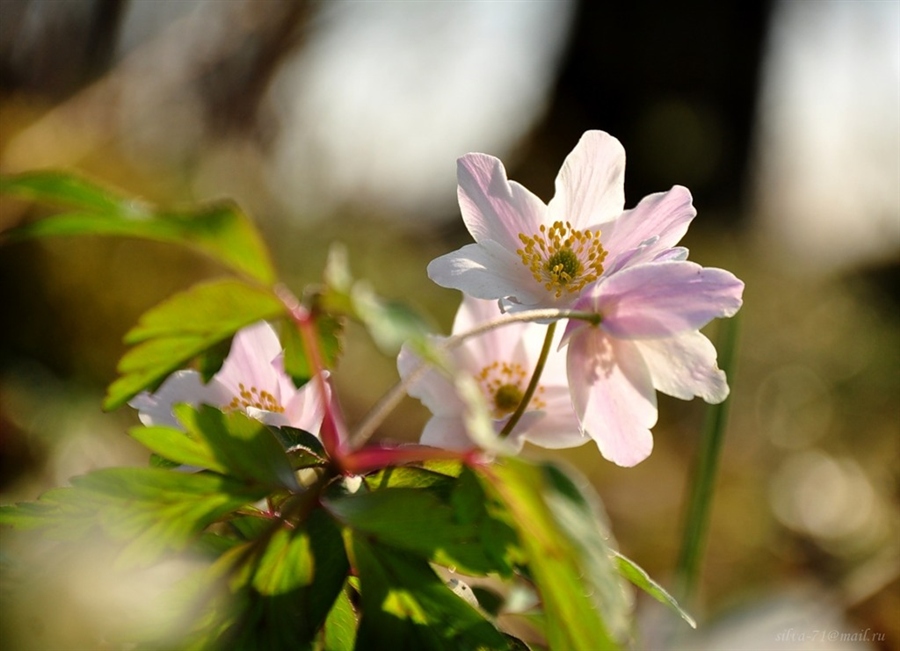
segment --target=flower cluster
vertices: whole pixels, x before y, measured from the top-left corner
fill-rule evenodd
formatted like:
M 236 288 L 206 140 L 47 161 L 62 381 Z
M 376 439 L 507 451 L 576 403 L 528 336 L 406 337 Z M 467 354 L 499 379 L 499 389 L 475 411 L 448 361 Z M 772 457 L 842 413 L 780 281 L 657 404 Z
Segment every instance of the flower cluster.
M 428 276 L 441 286 L 458 289 L 473 298 L 496 301 L 493 310 L 464 299 L 454 330 L 477 314 L 487 321 L 504 311 L 514 313 L 540 308 L 568 309 L 595 317 L 569 320 L 563 339 L 567 383 L 560 382 L 559 364 L 553 361 L 545 389 L 555 397 L 550 401 L 535 393 L 513 435 L 551 448 L 578 445 L 588 436 L 596 441 L 603 456 L 619 465 L 632 466 L 648 456 L 652 448 L 651 428 L 657 421 L 656 390 L 685 400 L 698 396 L 711 403 L 722 402 L 729 392 L 724 373 L 717 368 L 715 348 L 699 330 L 714 318 L 733 316 L 741 304 L 743 285 L 732 273 L 687 262 L 688 250 L 677 246 L 696 214 L 689 191 L 681 186 L 644 198 L 634 209 L 624 210 L 624 150 L 618 140 L 603 132 L 590 130 L 567 157 L 555 182 L 555 197 L 547 205 L 521 185 L 508 179 L 501 161 L 485 154 L 467 154 L 458 161 L 458 194 L 462 217 L 475 242 L 430 262 Z M 533 326 L 499 332 L 482 345 L 482 356 L 458 354 L 460 368 L 480 378 L 485 361 L 519 373 L 528 360 L 524 354 Z M 430 377 L 410 389 L 434 414 L 422 440 L 460 444 L 459 428 L 449 423 L 446 394 L 438 378 Z M 532 367 L 525 367 L 525 373 L 482 384 L 499 424 L 509 414 L 496 407 L 518 393 Z M 557 399 L 559 389 L 567 384 L 571 401 Z M 572 412 L 578 421 L 577 434 L 571 426 Z M 401 356 L 400 372 L 407 366 Z
M 593 439 L 604 457 L 622 466 L 633 466 L 650 455 L 657 414 L 656 391 L 687 400 L 697 395 L 712 404 L 723 401 L 729 390 L 724 373 L 717 368 L 715 348 L 699 330 L 715 318 L 733 316 L 741 305 L 743 283 L 729 272 L 688 262 L 688 250 L 678 245 L 696 214 L 689 191 L 681 186 L 647 197 L 631 210 L 624 210 L 624 150 L 618 140 L 603 132 L 590 130 L 567 157 L 556 180 L 554 197 L 548 204 L 508 177 L 501 161 L 475 152 L 458 160 L 458 198 L 464 222 L 475 242 L 429 263 L 428 276 L 439 285 L 464 292 L 451 337 L 437 342 L 448 349 L 455 371 L 469 376 L 479 387 L 492 418 L 495 433 L 519 449 L 525 441 L 549 448 L 573 447 Z M 196 372 L 184 370 L 171 376 L 155 394 L 142 394 L 132 401 L 145 423 L 174 424 L 172 402 L 206 403 L 225 409 L 241 409 L 271 425 L 291 425 L 317 434 L 323 418 L 324 397 L 315 382 L 297 390 L 284 372 L 278 338 L 264 322 L 239 332 L 221 371 L 205 386 Z M 420 373 L 423 360 L 405 345 L 397 363 L 408 394 L 419 399 L 433 414 L 421 437 L 422 444 L 454 450 L 477 447 L 465 420 L 466 405 L 451 378 L 435 367 Z M 564 332 L 555 331 L 555 321 L 567 321 Z

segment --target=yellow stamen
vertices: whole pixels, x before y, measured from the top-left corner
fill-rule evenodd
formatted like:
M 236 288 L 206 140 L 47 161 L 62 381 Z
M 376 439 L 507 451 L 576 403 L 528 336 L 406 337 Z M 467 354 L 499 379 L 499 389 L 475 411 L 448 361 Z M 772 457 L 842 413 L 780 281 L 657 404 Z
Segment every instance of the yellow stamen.
M 481 386 L 491 408 L 493 417 L 499 419 L 512 414 L 521 402 L 528 383 L 528 373 L 520 364 L 495 361 L 482 369 L 476 378 Z M 539 386 L 529 406 L 534 409 L 541 409 L 546 406 L 540 395 L 544 390 Z
M 571 223 L 556 221 L 549 229 L 544 225 L 540 225 L 540 232 L 532 236 L 520 233 L 518 237 L 523 244 L 523 248 L 516 250 L 523 264 L 530 269 L 535 280 L 559 299 L 563 293 L 576 293 L 601 276 L 603 271 L 602 263 L 607 253 L 600 243 L 600 231 L 580 230 L 573 229 Z
M 234 397 L 229 404 L 225 406 L 224 411 L 231 411 L 238 410 L 245 411 L 250 407 L 272 412 L 280 413 L 284 413 L 285 409 L 272 394 L 264 390 L 260 390 L 255 387 L 247 388 L 243 383 L 239 383 L 239 395 Z

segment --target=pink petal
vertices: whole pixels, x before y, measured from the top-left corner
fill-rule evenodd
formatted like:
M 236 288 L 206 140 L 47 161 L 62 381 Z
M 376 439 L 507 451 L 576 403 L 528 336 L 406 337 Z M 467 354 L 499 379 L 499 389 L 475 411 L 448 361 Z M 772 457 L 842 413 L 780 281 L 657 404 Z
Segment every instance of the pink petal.
M 280 386 L 280 375 L 272 363 L 282 352 L 281 344 L 272 326 L 265 322 L 259 322 L 237 332 L 233 339 L 231 349 L 216 378 L 235 395 L 239 395 L 239 384 L 243 384 L 247 387 L 255 386 L 259 389 L 269 391 L 278 397 Z
M 577 229 L 583 230 L 614 218 L 620 214 L 624 207 L 624 184 L 625 150 L 617 139 L 602 131 L 588 131 L 583 135 L 574 149 L 566 158 L 555 182 L 555 195 L 549 206 L 549 224 L 557 220 L 570 223 Z
M 458 181 L 458 198 L 464 222 L 476 242 L 492 240 L 513 252 L 522 246 L 517 236 L 521 233 L 528 235 L 536 233 L 546 214 L 546 207 L 540 199 L 518 183 L 508 181 L 505 168 L 499 159 L 485 154 L 471 153 L 458 159 L 457 171 Z
M 611 274 L 622 267 L 652 260 L 659 252 L 675 246 L 685 234 L 696 213 L 690 192 L 682 186 L 674 186 L 669 192 L 648 195 L 633 209 L 626 211 L 609 223 L 600 224 L 602 244 L 609 253 L 604 265 L 607 274 Z
M 688 261 L 668 261 L 630 267 L 596 284 L 585 302 L 601 313 L 603 319 L 601 327 L 615 337 L 636 339 L 665 337 L 700 328 L 715 318 L 732 316 L 740 307 L 743 283 L 728 271 L 714 268 L 705 268 Z
M 295 392 L 285 406 L 285 415 L 290 426 L 304 430 L 313 434 L 318 435 L 325 413 L 325 407 L 331 399 L 330 385 L 327 380 L 327 372 L 324 372 L 326 378 L 325 385 L 327 394 L 323 396 L 319 377 L 313 377 L 305 385 Z
M 717 354 L 714 346 L 704 335 L 697 331 L 690 331 L 670 338 L 635 341 L 650 371 L 656 389 L 671 396 L 687 400 L 697 396 L 712 404 L 721 403 L 728 395 L 729 389 L 724 372 L 718 369 L 716 361 Z
M 579 417 L 584 431 L 595 440 L 602 455 L 620 466 L 633 466 L 649 456 L 653 444 L 650 429 L 657 421 L 656 397 L 650 374 L 634 342 L 617 340 L 604 334 L 599 328 L 590 327 L 576 332 L 569 344 L 568 355 L 569 381 L 575 410 Z

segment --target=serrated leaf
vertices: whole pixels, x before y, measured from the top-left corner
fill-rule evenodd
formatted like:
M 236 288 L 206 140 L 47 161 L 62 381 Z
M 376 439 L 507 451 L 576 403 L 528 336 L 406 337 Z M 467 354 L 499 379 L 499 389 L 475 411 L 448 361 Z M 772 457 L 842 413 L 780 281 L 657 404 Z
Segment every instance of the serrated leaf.
M 182 465 L 208 469 L 225 474 L 226 467 L 217 461 L 207 441 L 195 438 L 183 431 L 168 426 L 148 426 L 129 429 L 130 436 L 142 444 L 168 463 L 168 467 Z M 167 467 L 164 463 L 156 467 Z
M 619 648 L 611 633 L 619 625 L 621 604 L 609 602 L 609 586 L 615 586 L 618 577 L 610 559 L 597 514 L 586 507 L 587 502 L 570 481 L 549 465 L 531 465 L 515 458 L 506 458 L 499 462 L 481 469 L 481 473 L 512 515 L 527 556 L 528 568 L 539 591 L 546 616 L 546 631 L 550 648 L 592 651 Z M 621 600 L 627 599 L 623 590 Z
M 119 560 L 124 563 L 151 562 L 168 549 L 182 549 L 206 527 L 222 516 L 262 497 L 266 492 L 213 474 L 194 474 L 156 468 L 108 468 L 72 479 L 72 487 L 48 491 L 38 501 L 0 509 L 0 523 L 20 528 L 40 528 L 66 538 L 85 533 L 94 527 L 99 527 L 114 539 L 128 543 Z
M 175 405 L 174 413 L 193 439 L 206 442 L 206 448 L 213 457 L 214 470 L 245 481 L 257 482 L 270 488 L 282 487 L 291 490 L 299 489 L 288 457 L 272 430 L 265 424 L 239 411 L 225 413 L 207 405 L 201 405 L 196 409 L 187 404 Z
M 231 565 L 232 575 L 241 577 L 242 581 L 238 586 L 238 599 L 229 624 L 221 632 L 216 646 L 225 649 L 264 649 L 275 651 L 312 648 L 312 643 L 342 592 L 349 568 L 340 532 L 330 518 L 320 509 L 315 509 L 306 520 L 291 529 L 276 521 L 269 524 L 278 527 L 270 539 L 265 534 L 235 549 L 219 568 Z
M 613 555 L 620 573 L 634 585 L 676 613 L 693 628 L 696 628 L 696 622 L 678 603 L 667 591 L 649 576 L 647 572 L 633 561 L 614 550 Z
M 181 244 L 199 251 L 235 270 L 267 285 L 275 281 L 275 272 L 268 252 L 258 231 L 241 209 L 231 202 L 222 202 L 201 206 L 193 210 L 175 211 L 158 209 L 140 200 L 109 189 L 81 177 L 63 172 L 42 171 L 0 178 L 0 193 L 33 201 L 60 205 L 76 210 L 51 216 L 11 230 L 7 235 L 12 240 L 49 236 L 82 235 L 108 235 L 127 236 Z
M 344 534 L 359 575 L 362 603 L 362 612 L 357 639 L 357 649 L 385 648 L 458 651 L 473 650 L 509 649 L 509 645 L 504 636 L 475 609 L 451 591 L 424 560 L 394 550 L 371 541 L 360 535 Z
M 466 491 L 479 491 L 468 498 L 454 499 L 460 489 L 459 482 L 449 492 L 445 479 L 427 488 L 398 485 L 369 492 L 335 496 L 331 494 L 323 500 L 323 505 L 343 524 L 384 544 L 418 554 L 422 558 L 456 569 L 465 574 L 484 574 L 496 572 L 508 576 L 512 571 L 509 548 L 515 544 L 515 535 L 506 524 L 493 519 L 486 513 L 484 495 L 477 483 L 470 489 L 463 487 Z M 425 475 L 403 472 L 399 478 L 414 480 L 423 479 Z
M 233 336 L 237 330 L 262 320 L 277 318 L 283 315 L 284 307 L 280 300 L 270 291 L 235 280 L 223 280 L 199 285 L 175 295 L 144 314 L 137 325 L 125 336 L 126 343 L 137 345 L 128 351 L 119 362 L 118 369 L 121 375 L 109 388 L 104 404 L 105 409 L 117 408 L 142 391 L 155 389 L 170 373 L 186 366 L 193 359 L 208 349 Z

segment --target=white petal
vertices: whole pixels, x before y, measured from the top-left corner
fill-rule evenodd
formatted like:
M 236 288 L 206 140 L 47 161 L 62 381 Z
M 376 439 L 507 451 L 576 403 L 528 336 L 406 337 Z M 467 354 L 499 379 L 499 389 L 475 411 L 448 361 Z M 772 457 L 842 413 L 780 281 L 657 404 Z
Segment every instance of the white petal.
M 437 258 L 428 265 L 427 272 L 430 279 L 440 286 L 457 289 L 477 298 L 488 300 L 496 300 L 512 296 L 525 305 L 534 305 L 542 299 L 540 287 L 516 254 L 505 249 L 494 241 L 487 240 L 477 244 L 467 245 L 458 250 Z
M 155 393 L 143 392 L 129 401 L 129 405 L 139 411 L 139 419 L 146 425 L 166 425 L 182 429 L 181 425 L 174 416 L 172 409 L 174 405 L 183 403 L 193 405 L 206 404 L 220 408 L 230 401 L 231 397 L 228 391 L 214 380 L 208 385 L 204 385 L 200 374 L 190 370 L 182 370 L 174 373 L 167 378 Z
M 461 157 L 457 164 L 458 187 L 458 198 L 464 222 L 476 242 L 493 239 L 505 248 L 514 251 L 521 246 L 518 234 L 532 235 L 537 232 L 546 215 L 546 207 L 540 199 L 518 183 L 508 181 L 506 171 L 501 161 L 492 156 L 475 153 Z
M 555 195 L 549 206 L 549 224 L 556 220 L 569 222 L 577 229 L 582 230 L 612 219 L 620 214 L 624 207 L 624 184 L 625 150 L 617 139 L 602 131 L 588 131 L 583 135 L 574 149 L 566 158 L 555 182 Z
M 715 347 L 700 331 L 690 331 L 674 337 L 654 340 L 643 340 L 636 342 L 649 368 L 656 389 L 674 397 L 687 400 L 697 396 L 709 403 L 720 403 L 728 396 L 729 390 L 725 373 L 718 368 L 716 361 L 717 355 Z
M 420 440 L 420 444 L 451 450 L 468 450 L 476 447 L 467 434 L 461 417 L 445 416 L 434 416 L 427 422 Z

